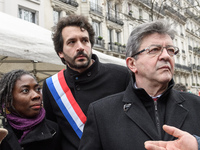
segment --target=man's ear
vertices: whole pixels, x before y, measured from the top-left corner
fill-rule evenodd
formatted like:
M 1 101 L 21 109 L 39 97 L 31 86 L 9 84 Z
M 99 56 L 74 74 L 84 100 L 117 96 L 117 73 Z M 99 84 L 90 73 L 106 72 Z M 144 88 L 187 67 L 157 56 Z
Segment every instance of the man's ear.
M 64 58 L 63 52 L 58 52 L 58 54 L 60 58 Z
M 126 63 L 129 69 L 134 73 L 136 73 L 137 69 L 135 63 L 136 60 L 132 57 L 129 57 L 126 59 Z

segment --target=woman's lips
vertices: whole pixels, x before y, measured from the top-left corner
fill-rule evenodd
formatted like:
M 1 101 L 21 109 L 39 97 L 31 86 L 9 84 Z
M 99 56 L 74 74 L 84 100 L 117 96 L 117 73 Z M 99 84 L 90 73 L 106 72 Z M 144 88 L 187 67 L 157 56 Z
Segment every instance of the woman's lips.
M 41 105 L 35 105 L 31 106 L 33 109 L 40 109 L 41 107 Z

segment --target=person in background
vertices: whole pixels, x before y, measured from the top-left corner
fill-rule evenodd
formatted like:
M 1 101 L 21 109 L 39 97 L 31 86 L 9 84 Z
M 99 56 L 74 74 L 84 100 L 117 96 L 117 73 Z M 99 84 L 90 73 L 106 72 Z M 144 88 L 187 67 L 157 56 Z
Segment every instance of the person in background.
M 95 102 L 91 103 L 88 109 L 87 118 L 80 144 L 79 150 L 131 150 L 129 149 L 141 150 L 145 149 L 144 145 L 145 141 L 152 140 L 162 140 L 169 141 L 175 139 L 174 137 L 164 132 L 162 128 L 163 124 L 168 124 L 195 135 L 200 136 L 200 110 L 200 97 L 190 93 L 177 91 L 173 89 L 174 83 L 173 77 L 175 65 L 175 55 L 179 52 L 179 48 L 174 45 L 173 40 L 175 36 L 175 32 L 172 28 L 168 21 L 162 20 L 155 21 L 142 24 L 134 28 L 129 37 L 126 50 L 126 63 L 129 69 L 132 73 L 132 77 L 130 83 L 125 91 L 102 99 Z
M 174 127 L 166 125 L 163 126 L 164 131 L 169 134 L 177 138 L 179 138 L 173 141 L 146 141 L 145 144 L 145 148 L 148 150 L 199 150 L 200 148 L 200 137 L 194 135 L 194 136 L 186 132 Z
M 178 84 L 175 84 L 173 88 L 179 91 L 186 92 L 187 92 L 187 90 L 186 86 L 181 83 L 176 83 Z
M 54 122 L 45 119 L 45 111 L 42 105 L 42 98 L 41 89 L 34 76 L 32 76 L 29 72 L 22 70 L 14 70 L 5 74 L 0 81 L 0 111 L 4 118 L 3 121 L 3 127 L 8 130 L 8 134 L 2 141 L 0 145 L 0 150 L 56 150 L 60 149 L 61 133 L 60 133 L 58 125 Z
M 58 23 L 56 29 L 53 34 L 53 39 L 55 50 L 58 55 L 63 63 L 65 64 L 67 69 L 61 71 L 49 78 L 44 81 L 43 86 L 43 93 L 44 107 L 46 111 L 46 117 L 49 119 L 58 123 L 63 135 L 62 149 L 67 150 L 77 150 L 79 146 L 80 140 L 85 123 L 87 118 L 86 114 L 90 103 L 109 95 L 120 92 L 125 90 L 128 84 L 130 79 L 130 75 L 128 69 L 125 67 L 113 64 L 105 64 L 101 63 L 96 55 L 92 53 L 92 48 L 94 44 L 94 38 L 95 34 L 91 24 L 90 24 L 85 16 L 79 15 L 72 15 L 62 18 Z

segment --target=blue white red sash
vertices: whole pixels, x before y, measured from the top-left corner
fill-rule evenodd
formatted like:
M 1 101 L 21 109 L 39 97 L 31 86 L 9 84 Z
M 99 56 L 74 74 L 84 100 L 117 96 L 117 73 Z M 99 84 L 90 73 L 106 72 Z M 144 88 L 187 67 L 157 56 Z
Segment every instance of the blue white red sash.
M 74 98 L 65 80 L 64 75 L 64 69 L 59 72 L 46 80 L 47 85 L 53 96 L 55 100 L 62 112 L 65 117 L 68 121 L 72 127 L 74 131 L 75 131 L 79 138 L 81 138 L 83 130 L 86 120 L 87 119 L 85 115 L 82 111 L 80 107 Z

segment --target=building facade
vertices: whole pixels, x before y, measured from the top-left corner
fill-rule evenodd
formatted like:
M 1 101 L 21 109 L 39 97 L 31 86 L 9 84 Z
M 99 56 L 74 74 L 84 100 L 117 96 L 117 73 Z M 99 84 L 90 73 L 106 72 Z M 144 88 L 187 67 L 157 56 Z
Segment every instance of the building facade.
M 93 26 L 96 34 L 94 49 L 112 56 L 124 59 L 125 57 L 126 44 L 130 33 L 136 25 L 158 19 L 166 19 L 171 23 L 172 23 L 177 32 L 174 42 L 175 44 L 180 50 L 179 54 L 175 56 L 176 67 L 175 70 L 174 79 L 176 83 L 183 83 L 191 93 L 197 94 L 200 89 L 200 2 L 197 0 L 124 0 L 0 0 L 0 11 L 5 12 L 6 13 L 34 23 L 47 29 L 52 30 L 60 18 L 72 14 L 82 14 L 88 17 L 89 20 Z

